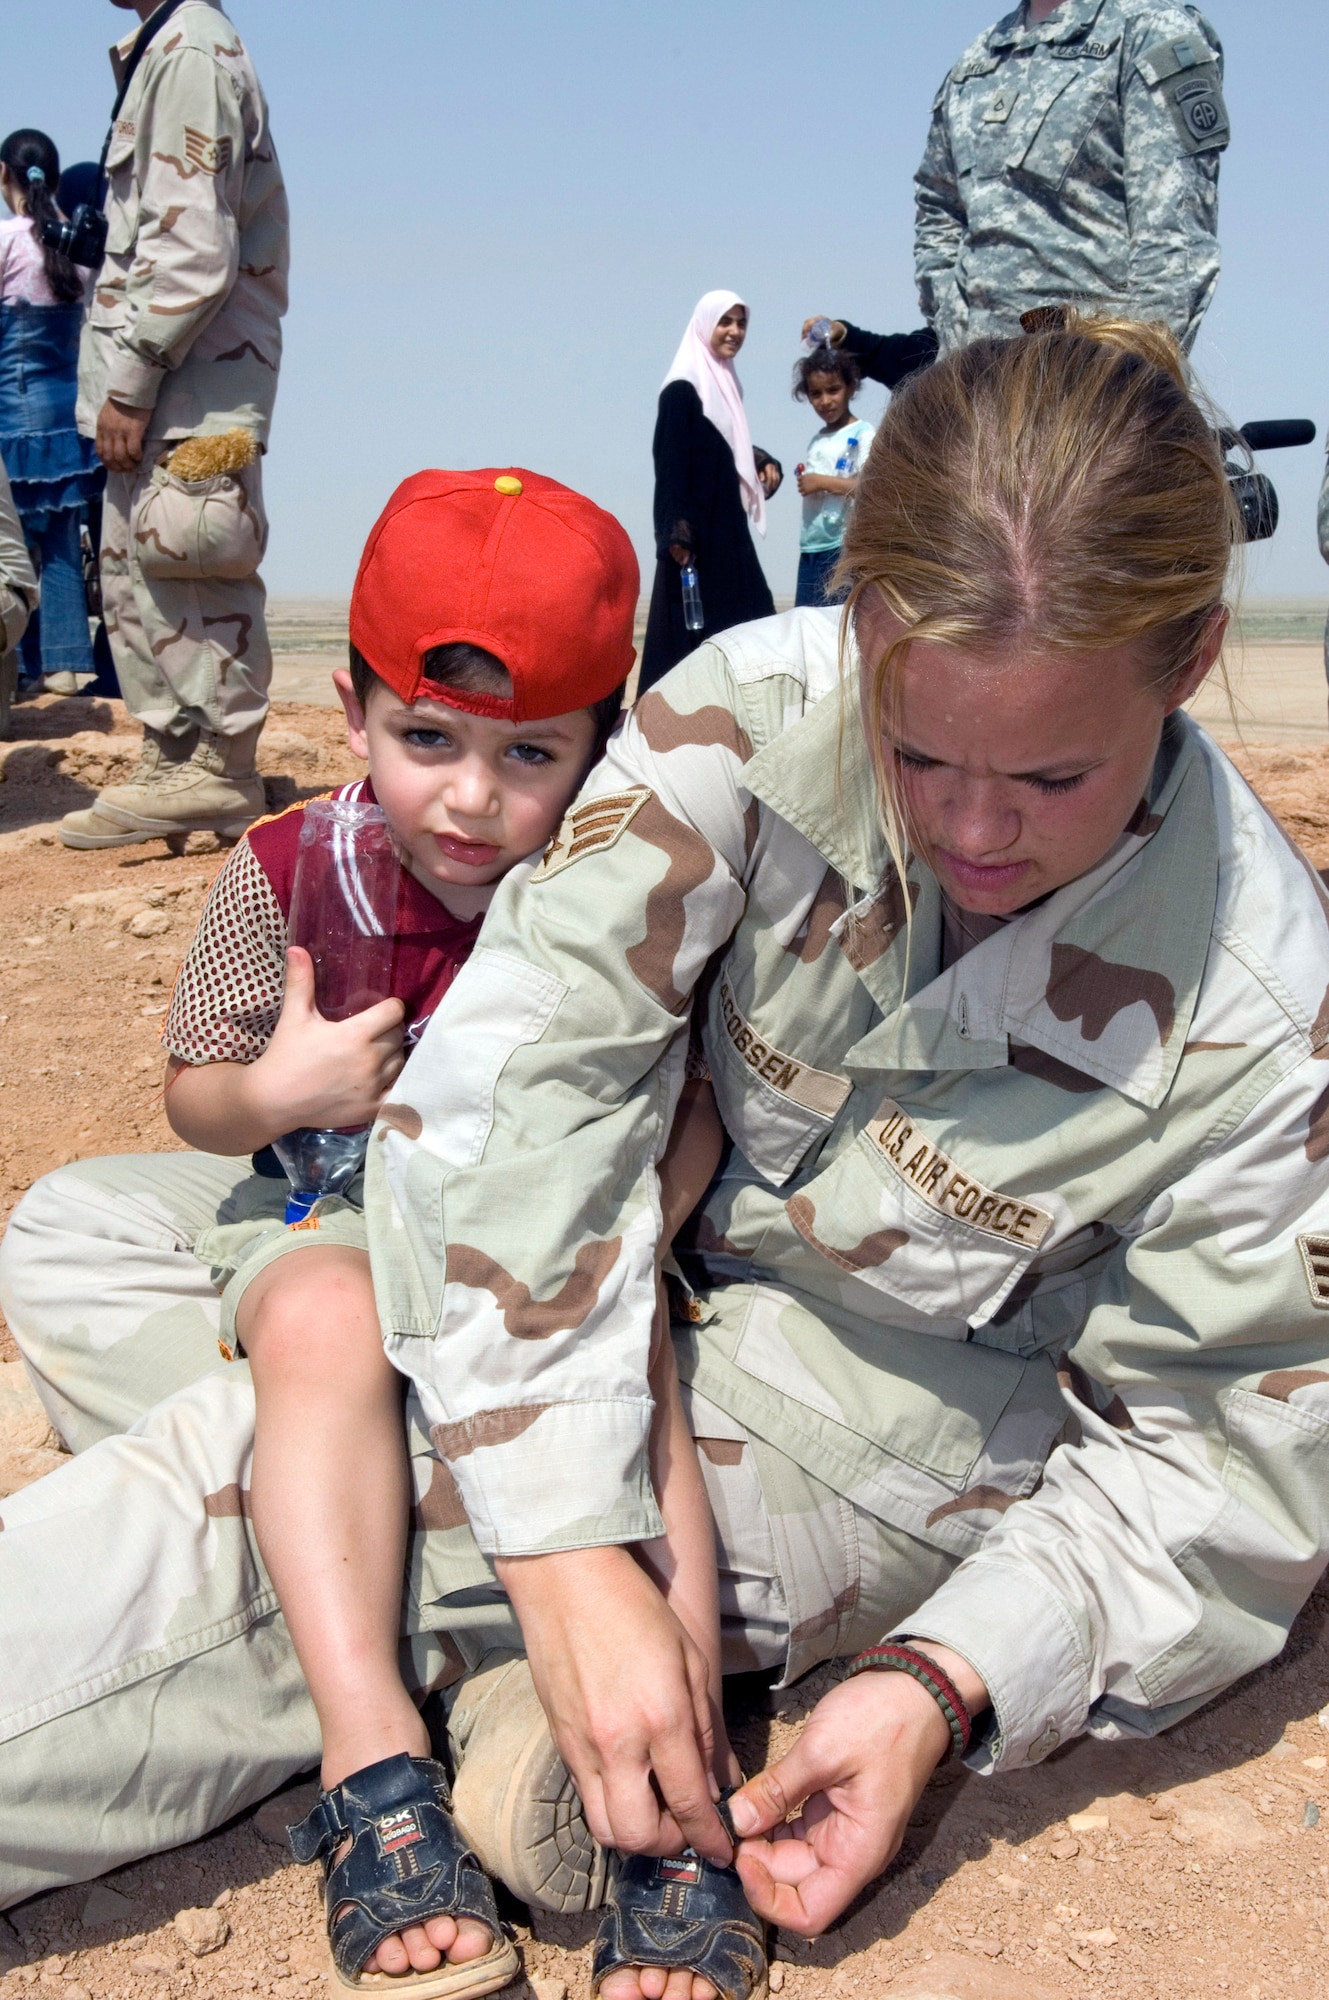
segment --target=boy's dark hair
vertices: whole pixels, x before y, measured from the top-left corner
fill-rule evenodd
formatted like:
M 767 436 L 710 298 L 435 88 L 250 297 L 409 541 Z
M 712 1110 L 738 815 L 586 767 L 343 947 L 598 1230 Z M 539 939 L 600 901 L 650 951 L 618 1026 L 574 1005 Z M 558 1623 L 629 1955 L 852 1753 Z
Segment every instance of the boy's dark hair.
M 794 368 L 792 393 L 795 399 L 807 400 L 810 395 L 809 383 L 812 374 L 829 374 L 837 377 L 843 382 L 850 397 L 854 395 L 862 383 L 862 371 L 853 356 L 826 344 L 821 344 L 799 359 Z
M 432 648 L 421 657 L 426 677 L 437 684 L 464 692 L 509 696 L 513 688 L 509 674 L 499 659 L 485 649 L 462 641 Z M 596 729 L 594 755 L 598 759 L 622 712 L 624 688 L 620 687 L 590 706 Z M 363 708 L 374 685 L 383 683 L 353 643 L 349 648 L 349 670 L 355 696 Z
M 0 146 L 0 163 L 7 167 L 25 204 L 26 214 L 40 244 L 42 223 L 59 219 L 55 198 L 60 176 L 59 155 L 48 135 L 34 128 L 21 128 L 8 135 Z M 83 299 L 84 276 L 65 254 L 42 244 L 42 259 L 46 277 L 59 304 L 71 305 Z M 29 180 L 30 170 L 38 177 Z

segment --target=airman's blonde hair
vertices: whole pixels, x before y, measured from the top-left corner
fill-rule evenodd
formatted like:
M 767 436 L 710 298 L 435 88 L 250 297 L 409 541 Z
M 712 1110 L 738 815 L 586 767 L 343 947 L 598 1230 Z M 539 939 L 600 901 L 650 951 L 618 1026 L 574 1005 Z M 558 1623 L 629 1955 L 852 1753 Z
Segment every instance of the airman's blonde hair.
M 863 709 L 888 843 L 902 874 L 907 842 L 893 767 L 877 719 L 893 715 L 907 647 L 916 637 L 993 655 L 1018 646 L 1032 658 L 1139 643 L 1142 673 L 1166 690 L 1194 660 L 1209 623 L 1221 610 L 1233 551 L 1242 533 L 1212 421 L 1193 395 L 1181 351 L 1165 327 L 1056 309 L 1027 317 L 1035 329 L 1015 339 L 980 339 L 911 377 L 898 389 L 876 434 L 856 495 L 838 578 L 850 585 L 849 614 L 874 595 L 906 629 L 864 672 Z

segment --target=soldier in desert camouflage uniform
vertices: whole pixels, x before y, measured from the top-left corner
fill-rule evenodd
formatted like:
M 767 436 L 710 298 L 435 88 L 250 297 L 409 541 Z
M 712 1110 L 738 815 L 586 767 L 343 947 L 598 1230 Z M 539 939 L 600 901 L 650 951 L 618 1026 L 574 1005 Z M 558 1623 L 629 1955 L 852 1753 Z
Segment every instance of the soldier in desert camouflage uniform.
M 994 740 L 1009 709 L 1044 754 L 985 767 L 982 741 L 951 768 L 941 739 L 899 754 L 958 787 L 956 845 L 1015 793 L 1056 832 L 1046 893 L 956 902 L 918 853 L 893 855 L 859 697 L 860 672 L 884 672 L 880 606 L 837 614 L 802 610 L 723 634 L 641 701 L 531 878 L 499 892 L 478 947 L 402 1073 L 370 1148 L 367 1211 L 384 1336 L 410 1390 L 418 1510 L 405 1619 L 423 1687 L 453 1684 L 520 1633 L 597 1835 L 657 1852 L 680 1836 L 644 1783 L 651 1768 L 698 1846 L 717 1829 L 678 1776 L 693 1723 L 644 1574 L 623 1547 L 660 1533 L 647 1467 L 647 1361 L 659 1221 L 656 1169 L 695 1030 L 733 1148 L 696 1221 L 688 1311 L 674 1327 L 716 1520 L 728 1664 L 798 1674 L 898 1630 L 939 1656 L 976 1714 L 968 1763 L 985 1772 L 1033 1764 L 1079 1733 L 1153 1735 L 1277 1652 L 1329 1551 L 1329 927 L 1322 887 L 1217 748 L 1176 706 L 1216 654 L 1232 515 L 1217 451 L 1160 338 L 1135 329 L 974 346 L 904 385 L 886 417 L 861 487 L 847 560 L 884 594 L 915 516 L 923 588 L 1002 653 L 967 682 Z M 311 1714 L 244 1516 L 253 1407 L 243 1363 L 204 1374 L 217 1311 L 219 1163 L 184 1160 L 174 1186 L 135 1186 L 107 1162 L 66 1167 L 20 1204 L 6 1247 L 4 1307 L 54 1409 L 77 1407 L 96 1447 L 4 1505 L 0 1552 L 0 1895 L 10 1900 L 210 1826 L 317 1754 Z M 753 1906 L 795 1929 L 822 1929 L 888 1858 L 947 1734 L 929 1696 L 897 1673 L 863 1676 L 825 1696 L 783 1769 L 755 1778 L 731 1809 L 757 1832 L 832 1785 L 857 1802 L 857 1831 L 823 1800 L 840 1861 L 819 1846 L 749 1843 L 739 1858 Z M 978 565 L 970 506 L 996 537 L 991 492 L 960 477 L 976 435 L 1035 452 L 1002 490 L 1038 494 L 1037 518 Z M 1149 698 L 1153 722 L 1108 814 L 1051 805 L 1091 786 L 1122 705 Z M 1037 736 L 1059 674 L 1077 682 L 1091 750 Z M 622 1674 L 604 1732 L 578 1716 L 571 1671 Z M 1037 565 L 1056 533 L 1050 590 L 1018 596 L 1016 553 Z M 970 656 L 936 643 L 913 696 Z M 936 577 L 951 531 L 968 564 Z M 173 1353 L 176 1393 L 153 1409 Z M 1018 405 L 1039 424 L 997 426 Z
M 1318 501 L 1317 524 L 1319 548 L 1323 559 L 1329 563 L 1329 459 L 1327 459 Z M 1329 618 L 1327 616 L 1324 639 L 1326 677 L 1329 681 Z
M 268 539 L 260 469 L 276 395 L 288 269 L 288 208 L 262 91 L 250 57 L 226 15 L 208 0 L 155 9 L 145 0 L 115 0 L 137 6 L 147 44 L 114 124 L 107 160 L 107 248 L 83 338 L 77 419 L 109 467 L 100 558 L 107 627 L 126 704 L 145 729 L 142 761 L 131 777 L 61 823 L 66 845 L 103 848 L 207 827 L 233 836 L 265 809 L 254 754 L 266 711 L 271 664 L 258 566 Z M 165 463 L 181 439 L 229 435 L 184 479 Z M 111 52 L 118 76 L 135 48 L 133 36 Z
M 6 469 L 0 459 L 0 733 L 5 732 L 18 679 L 17 647 L 40 595 L 37 580 L 14 503 Z
M 1027 0 L 974 42 L 948 74 L 934 101 L 930 133 L 916 180 L 915 266 L 922 309 L 945 351 L 978 335 L 1015 334 L 1023 311 L 1050 304 L 1097 305 L 1166 324 L 1186 348 L 1192 343 L 1218 280 L 1217 195 L 1219 160 L 1231 133 L 1222 95 L 1222 49 L 1213 28 L 1196 7 L 1157 0 Z

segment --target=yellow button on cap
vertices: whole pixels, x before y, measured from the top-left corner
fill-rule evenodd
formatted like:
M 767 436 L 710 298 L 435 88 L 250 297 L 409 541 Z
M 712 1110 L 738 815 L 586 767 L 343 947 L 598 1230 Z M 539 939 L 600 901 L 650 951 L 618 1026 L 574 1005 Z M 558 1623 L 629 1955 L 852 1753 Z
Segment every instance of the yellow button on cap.
M 494 481 L 494 487 L 497 492 L 506 496 L 516 496 L 521 494 L 523 490 L 522 480 L 512 475 L 501 475 Z

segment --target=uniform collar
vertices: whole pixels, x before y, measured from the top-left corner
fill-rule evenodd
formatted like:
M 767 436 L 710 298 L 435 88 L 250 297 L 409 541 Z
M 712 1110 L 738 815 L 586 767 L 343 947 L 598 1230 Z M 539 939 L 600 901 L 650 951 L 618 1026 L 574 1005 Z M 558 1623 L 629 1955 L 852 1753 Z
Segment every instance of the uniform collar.
M 1029 24 L 1024 4 L 1002 19 L 988 36 L 988 49 L 993 52 L 1019 45 L 1054 44 L 1066 43 L 1083 36 L 1092 28 L 1106 4 L 1106 0 L 1061 0 L 1061 4 L 1050 18 L 1039 24 Z
M 1152 1108 L 1164 1102 L 1176 1074 L 1207 961 L 1217 896 L 1217 827 L 1206 764 L 1196 725 L 1178 715 L 1167 725 L 1144 811 L 1097 867 L 1006 926 L 936 977 L 927 977 L 940 955 L 939 892 L 934 878 L 916 862 L 913 937 L 902 930 L 882 958 L 860 975 L 886 1017 L 844 1057 L 849 1071 L 979 1069 L 1006 1065 L 1013 1040 Z M 797 828 L 856 891 L 871 894 L 887 879 L 891 865 L 877 810 L 875 784 L 858 715 L 845 707 L 858 676 L 850 673 L 841 697 L 828 696 L 747 764 L 744 787 Z M 914 991 L 897 1006 L 905 978 Z
M 157 20 L 160 7 L 120 41 L 112 46 L 108 53 L 117 87 L 122 83 L 125 68 L 141 35 L 145 48 L 153 40 L 161 25 Z M 207 0 L 216 12 L 224 11 L 219 0 Z
M 877 889 L 891 863 L 881 825 L 872 770 L 857 706 L 858 658 L 851 638 L 841 687 L 816 702 L 796 724 L 780 734 L 744 766 L 743 787 L 799 830 L 853 887 L 862 892 Z

